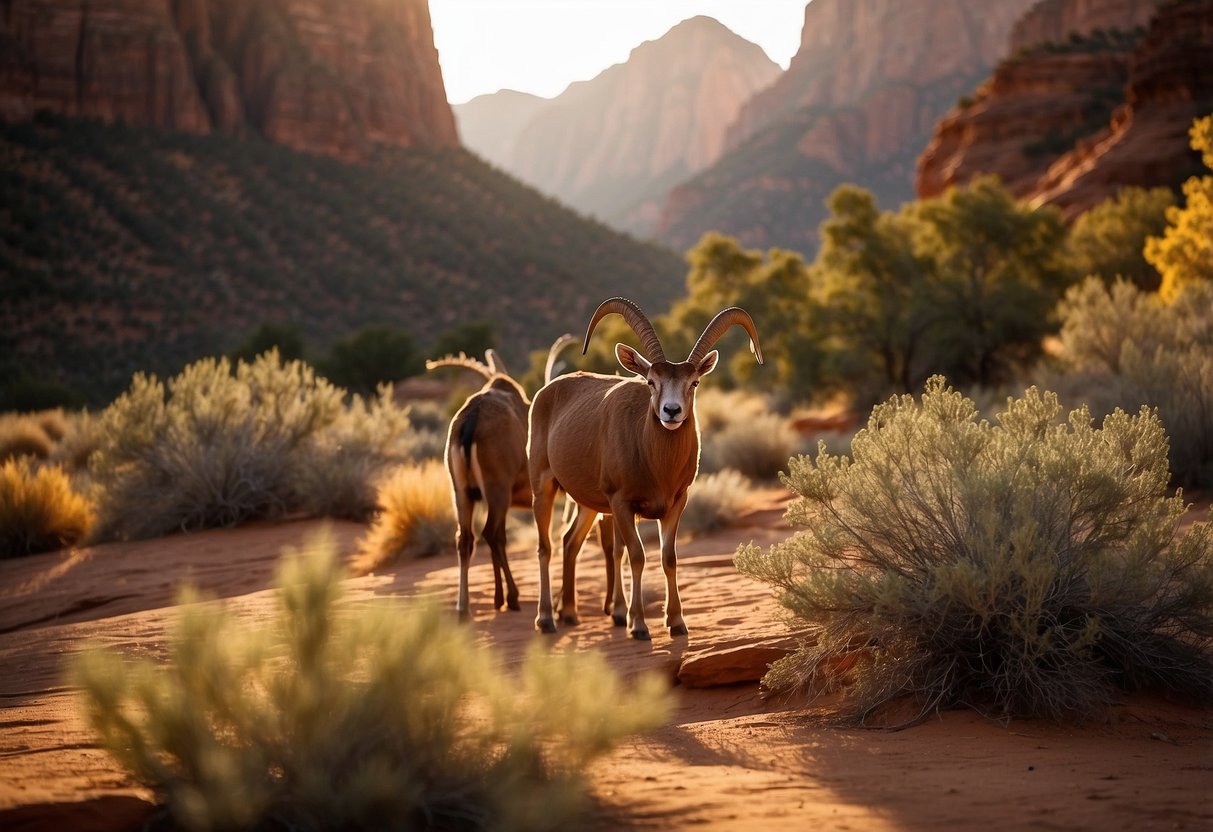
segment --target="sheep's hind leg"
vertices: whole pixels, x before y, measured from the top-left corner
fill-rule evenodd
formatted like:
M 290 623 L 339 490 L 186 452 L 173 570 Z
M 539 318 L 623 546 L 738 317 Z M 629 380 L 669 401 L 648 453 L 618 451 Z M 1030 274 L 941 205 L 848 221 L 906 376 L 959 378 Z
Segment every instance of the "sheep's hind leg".
M 558 486 L 550 475 L 540 481 L 534 489 L 533 511 L 538 535 L 539 590 L 538 606 L 535 626 L 537 630 L 547 633 L 556 633 L 556 625 L 554 620 L 550 576 L 551 544 L 551 520 Z
M 569 625 L 576 625 L 580 623 L 576 591 L 576 558 L 598 514 L 578 504 L 576 515 L 565 531 L 562 538 L 563 556 L 562 589 L 559 607 L 559 612 L 562 623 Z

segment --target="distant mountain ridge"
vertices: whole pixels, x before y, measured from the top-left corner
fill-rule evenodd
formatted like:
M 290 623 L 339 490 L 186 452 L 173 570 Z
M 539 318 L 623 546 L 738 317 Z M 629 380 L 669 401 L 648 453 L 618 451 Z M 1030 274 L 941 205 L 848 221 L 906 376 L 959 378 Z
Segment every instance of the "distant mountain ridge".
M 30 119 L 38 109 L 186 132 L 252 133 L 297 149 L 348 159 L 368 159 L 376 145 L 407 147 L 452 147 L 458 143 L 453 115 L 446 98 L 426 0 L 348 0 L 338 6 L 307 0 L 110 0 L 102 4 L 85 0 L 6 0 L 0 22 L 0 118 L 13 122 Z
M 1012 25 L 1036 0 L 975 4 L 957 0 L 815 0 L 807 5 L 800 49 L 777 81 L 745 104 L 728 134 L 729 151 L 712 166 L 673 190 L 664 206 L 655 237 L 676 249 L 686 249 L 710 229 L 726 233 L 753 247 L 779 246 L 811 254 L 815 250 L 818 225 L 828 215 L 823 202 L 835 187 L 847 181 L 871 189 L 888 209 L 914 197 L 914 166 L 937 121 L 1003 57 Z
M 561 95 L 542 104 L 507 93 L 484 97 L 454 108 L 466 145 L 525 181 L 581 211 L 642 235 L 651 228 L 666 192 L 679 181 L 714 162 L 724 149 L 725 131 L 746 99 L 776 79 L 781 70 L 760 48 L 737 35 L 712 18 L 702 16 L 683 21 L 660 38 L 635 47 L 626 62 L 609 68 L 591 80 L 571 84 Z M 529 117 L 509 123 L 503 115 L 500 98 L 509 94 L 517 106 L 530 108 Z

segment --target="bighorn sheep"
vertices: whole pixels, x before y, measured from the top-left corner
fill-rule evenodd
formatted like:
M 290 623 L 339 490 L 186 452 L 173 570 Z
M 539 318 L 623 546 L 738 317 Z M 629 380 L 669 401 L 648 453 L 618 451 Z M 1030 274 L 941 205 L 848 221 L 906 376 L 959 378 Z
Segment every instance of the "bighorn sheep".
M 757 331 L 749 314 L 736 306 L 722 311 L 710 322 L 683 363 L 668 362 L 652 324 L 636 304 L 618 296 L 602 302 L 590 320 L 583 345 L 583 355 L 598 321 L 613 312 L 622 315 L 641 340 L 646 356 L 621 343 L 614 348 L 620 365 L 638 377 L 627 378 L 580 372 L 558 377 L 536 394 L 530 413 L 528 463 L 537 529 L 540 576 L 537 630 L 555 632 L 549 571 L 551 552 L 549 528 L 554 501 L 559 490 L 589 512 L 579 516 L 565 538 L 561 619 L 568 624 L 578 623 L 574 575 L 576 551 L 598 512 L 613 515 L 616 535 L 627 545 L 632 577 L 626 622 L 630 636 L 646 641 L 650 636 L 644 619 L 641 580 L 646 555 L 636 528 L 636 517 L 660 520 L 662 563 L 666 580 L 665 624 L 673 636 L 687 634 L 676 581 L 676 537 L 678 524 L 699 465 L 699 437 L 694 415 L 695 392 L 701 378 L 715 368 L 719 355 L 712 347 L 733 324 L 745 328 L 758 363 L 763 361 Z M 621 623 L 622 588 L 618 586 L 620 554 L 615 560 L 616 623 Z
M 475 503 L 483 498 L 487 507 L 487 518 L 481 534 L 491 549 L 495 583 L 494 602 L 498 610 L 504 604 L 511 610 L 519 610 L 518 593 L 506 556 L 506 516 L 510 508 L 532 508 L 532 498 L 526 462 L 527 415 L 530 402 L 521 386 L 509 376 L 495 351 L 486 350 L 486 364 L 462 355 L 427 361 L 426 368 L 461 367 L 478 373 L 485 378 L 485 385 L 467 400 L 453 418 L 448 431 L 445 459 L 452 485 L 452 493 L 458 527 L 457 540 L 460 574 L 456 607 L 461 617 L 469 617 L 468 572 L 475 544 L 472 522 Z M 549 350 L 545 371 L 545 383 L 550 382 L 558 352 L 576 339 L 566 334 L 557 339 Z M 604 549 L 611 541 L 603 540 Z

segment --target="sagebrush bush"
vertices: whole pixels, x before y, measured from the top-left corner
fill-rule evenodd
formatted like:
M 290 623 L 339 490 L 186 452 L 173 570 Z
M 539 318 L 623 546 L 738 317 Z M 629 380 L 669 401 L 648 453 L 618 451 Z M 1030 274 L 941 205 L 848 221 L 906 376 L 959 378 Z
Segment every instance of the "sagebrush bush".
M 801 438 L 784 417 L 776 413 L 764 413 L 757 415 L 736 419 L 717 431 L 702 431 L 701 470 L 710 472 L 732 469 L 754 480 L 773 480 L 786 466 L 788 459 L 801 448 Z
M 49 457 L 54 447 L 54 442 L 36 418 L 30 415 L 7 414 L 0 417 L 0 462 L 11 459 L 26 457 L 45 459 Z
M 1106 413 L 1117 407 L 1132 411 L 1142 405 L 1156 407 L 1170 438 L 1170 466 L 1176 485 L 1213 488 L 1213 284 L 1197 283 L 1186 286 L 1170 304 L 1121 280 L 1108 288 L 1093 277 L 1070 290 L 1060 308 L 1063 376 L 1055 386 L 1065 391 L 1067 399 L 1087 403 L 1096 414 Z
M 304 510 L 309 514 L 358 520 L 368 520 L 375 510 L 378 484 L 391 468 L 417 456 L 421 438 L 412 428 L 408 410 L 394 404 L 390 386 L 384 386 L 376 397 L 365 399 L 355 396 L 326 429 L 317 433 L 304 454 L 296 485 L 300 492 Z
M 292 511 L 362 517 L 372 504 L 374 481 L 389 465 L 409 457 L 409 422 L 386 389 L 368 404 L 355 396 L 348 407 L 343 402 L 345 393 L 320 377 L 303 361 L 282 362 L 272 350 L 249 363 L 238 362 L 234 368 L 227 359 L 204 359 L 189 366 L 165 385 L 152 376 L 136 375 L 130 389 L 98 416 L 101 443 L 90 460 L 102 538 L 143 538 L 176 531 L 235 525 L 248 519 L 279 516 Z
M 733 525 L 753 494 L 753 483 L 745 476 L 733 469 L 725 469 L 720 471 L 699 476 L 690 490 L 689 498 L 679 522 L 679 532 L 694 536 L 708 533 Z
M 905 695 L 917 697 L 922 716 L 943 707 L 966 704 L 992 714 L 1082 718 L 1097 713 L 1120 690 L 1158 685 L 1208 699 L 1213 693 L 1213 525 L 1198 525 L 1180 537 L 1176 527 L 1186 508 L 1181 495 L 1168 497 L 1167 440 L 1159 419 L 1145 407 L 1134 417 L 1117 410 L 1096 427 L 1085 409 L 1073 410 L 1063 422 L 1056 396 L 1030 388 L 1020 399 L 1009 399 L 996 424 L 978 420 L 973 403 L 934 377 L 920 402 L 906 395 L 879 405 L 852 443 L 852 458 L 825 453 L 791 460 L 786 482 L 799 496 L 787 512 L 801 532 L 764 552 L 753 545 L 740 548 L 736 560 L 741 571 L 774 584 L 792 620 L 811 633 L 796 653 L 774 664 L 764 681 L 773 688 L 832 688 L 841 681 L 834 671 L 852 662 L 840 714 L 862 721 L 880 706 Z
M 444 464 L 437 460 L 429 460 L 416 464 L 401 465 L 380 483 L 376 500 L 378 511 L 366 536 L 360 543 L 360 551 L 354 567 L 357 572 L 364 573 L 396 561 L 437 555 L 454 551 L 456 525 L 449 478 Z
M 88 722 L 106 748 L 165 801 L 175 823 L 188 830 L 295 829 L 539 830 L 568 825 L 583 803 L 585 766 L 627 735 L 659 726 L 669 710 L 665 683 L 655 675 L 641 676 L 627 690 L 598 654 L 563 655 L 532 649 L 517 675 L 507 672 L 467 629 L 432 605 L 383 598 L 355 607 L 342 603 L 342 576 L 331 537 L 312 542 L 309 552 L 289 553 L 279 570 L 276 618 L 257 627 L 217 605 L 183 599 L 163 666 L 104 650 L 85 652 L 73 665 Z
M 0 465 L 0 558 L 17 557 L 61 548 L 77 543 L 88 534 L 94 521 L 94 513 L 88 500 L 73 489 L 70 479 L 57 467 L 36 467 L 26 458 L 7 460 Z

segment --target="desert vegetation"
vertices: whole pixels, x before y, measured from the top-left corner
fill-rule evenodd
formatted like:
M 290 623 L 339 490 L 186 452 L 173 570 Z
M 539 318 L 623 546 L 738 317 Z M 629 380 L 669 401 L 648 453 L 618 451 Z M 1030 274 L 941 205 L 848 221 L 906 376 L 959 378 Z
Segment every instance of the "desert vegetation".
M 343 602 L 343 576 L 332 540 L 321 537 L 299 552 L 287 552 L 279 571 L 274 614 L 255 624 L 189 594 L 183 598 L 163 663 L 99 649 L 85 654 L 72 669 L 85 715 L 108 751 L 163 799 L 174 823 L 191 830 L 270 828 L 325 829 L 379 828 L 536 830 L 566 828 L 585 804 L 585 766 L 626 736 L 660 725 L 669 708 L 664 680 L 645 674 L 625 686 L 597 654 L 560 654 L 534 649 L 517 672 L 508 671 L 463 628 L 432 605 L 386 600 L 355 605 Z
M 248 363 L 214 358 L 196 362 L 165 383 L 153 376 L 137 374 L 129 390 L 97 416 L 100 443 L 90 459 L 91 490 L 99 512 L 98 536 L 102 539 L 141 538 L 210 527 L 233 525 L 252 518 L 277 517 L 293 512 L 364 518 L 375 508 L 375 480 L 391 466 L 411 459 L 415 435 L 405 410 L 394 403 L 389 387 L 370 399 L 354 396 L 347 406 L 344 392 L 318 376 L 310 366 L 300 361 L 283 363 L 273 350 Z
M 421 301 L 440 287 L 453 298 L 472 291 L 509 293 L 522 274 L 535 301 L 516 303 L 492 322 L 503 341 L 524 350 L 541 348 L 561 331 L 551 321 L 551 308 L 590 308 L 584 297 L 603 297 L 620 279 L 636 285 L 654 308 L 666 305 L 678 290 L 679 262 L 674 253 L 635 241 L 575 215 L 460 149 L 385 151 L 371 164 L 347 164 L 249 138 L 171 133 L 43 113 L 30 123 L 0 124 L 0 274 L 0 410 L 105 404 L 124 389 L 136 369 L 164 377 L 203 357 L 245 348 L 269 316 L 297 327 L 308 345 L 321 351 L 370 325 L 403 328 L 421 349 L 431 349 L 446 330 L 482 324 L 485 310 L 451 304 L 455 319 L 429 315 Z M 449 343 L 439 343 L 430 354 L 448 352 Z M 55 311 L 71 307 L 68 321 Z
M 376 513 L 367 534 L 360 544 L 360 553 L 353 564 L 356 572 L 365 573 L 390 565 L 396 560 L 447 554 L 452 548 L 456 534 L 456 522 L 446 470 L 439 459 L 430 459 L 423 462 L 399 466 L 378 484 L 376 496 Z
M 94 524 L 94 511 L 88 500 L 74 488 L 69 476 L 58 466 L 40 466 L 25 457 L 0 462 L 0 558 L 17 557 L 62 548 L 79 542 L 89 534 Z
M 1135 416 L 1117 410 L 1097 426 L 1084 407 L 1064 415 L 1055 395 L 1031 389 L 1008 401 L 994 424 L 979 420 L 972 402 L 936 377 L 920 398 L 897 396 L 876 407 L 846 457 L 820 452 L 792 460 L 785 482 L 799 496 L 787 514 L 801 532 L 768 550 L 743 546 L 736 558 L 739 570 L 772 584 L 795 624 L 809 632 L 798 652 L 773 665 L 764 682 L 772 688 L 844 689 L 838 716 L 860 722 L 882 720 L 882 707 L 909 696 L 916 704 L 910 723 L 942 708 L 966 705 L 996 716 L 1083 718 L 1097 715 L 1121 689 L 1162 688 L 1208 700 L 1213 693 L 1213 525 L 1177 532 L 1186 507 L 1181 495 L 1170 495 L 1166 436 L 1159 418 L 1145 407 Z

